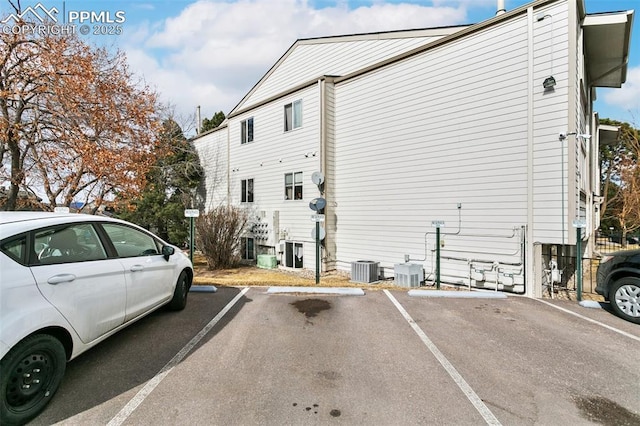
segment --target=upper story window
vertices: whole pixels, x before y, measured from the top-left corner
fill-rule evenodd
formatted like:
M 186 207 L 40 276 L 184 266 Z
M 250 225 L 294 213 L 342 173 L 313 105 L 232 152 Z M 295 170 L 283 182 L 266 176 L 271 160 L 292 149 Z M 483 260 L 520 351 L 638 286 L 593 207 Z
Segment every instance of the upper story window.
M 250 203 L 254 201 L 254 179 L 243 179 L 241 182 L 241 202 L 248 202 Z
M 241 144 L 245 144 L 254 141 L 254 119 L 255 118 L 251 117 L 247 119 L 242 121 L 241 122 Z
M 284 106 L 284 131 L 286 132 L 298 128 L 302 126 L 302 100 L 297 100 Z
M 289 173 L 285 174 L 285 200 L 299 200 L 303 199 L 303 172 L 296 172 L 294 173 Z

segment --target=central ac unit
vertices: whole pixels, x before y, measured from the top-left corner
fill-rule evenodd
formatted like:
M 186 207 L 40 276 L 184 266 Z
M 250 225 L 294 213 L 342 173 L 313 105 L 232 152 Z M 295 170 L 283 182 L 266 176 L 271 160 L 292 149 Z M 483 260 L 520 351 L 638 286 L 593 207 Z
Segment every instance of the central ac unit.
M 419 287 L 424 280 L 424 271 L 422 265 L 412 263 L 394 264 L 394 279 L 395 285 L 405 287 Z
M 360 260 L 351 263 L 351 281 L 355 282 L 368 283 L 378 282 L 379 266 L 379 262 L 370 261 L 364 260 Z

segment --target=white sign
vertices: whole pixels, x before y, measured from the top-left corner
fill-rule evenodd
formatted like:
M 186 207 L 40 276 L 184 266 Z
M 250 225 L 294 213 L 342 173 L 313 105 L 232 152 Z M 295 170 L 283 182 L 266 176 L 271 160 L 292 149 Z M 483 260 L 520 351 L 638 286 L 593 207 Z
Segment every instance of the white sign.
M 325 222 L 325 215 L 323 214 L 314 214 L 312 215 L 311 216 L 311 221 L 316 222 Z
M 185 209 L 184 212 L 185 217 L 199 217 L 199 210 L 197 209 Z
M 576 219 L 577 220 L 573 220 L 573 227 L 580 228 L 584 228 L 586 227 L 586 223 L 584 220 Z
M 435 220 L 431 222 L 432 227 L 439 228 L 444 227 L 445 223 L 443 220 Z
M 54 210 L 55 213 L 69 213 L 70 211 L 69 207 L 55 207 Z

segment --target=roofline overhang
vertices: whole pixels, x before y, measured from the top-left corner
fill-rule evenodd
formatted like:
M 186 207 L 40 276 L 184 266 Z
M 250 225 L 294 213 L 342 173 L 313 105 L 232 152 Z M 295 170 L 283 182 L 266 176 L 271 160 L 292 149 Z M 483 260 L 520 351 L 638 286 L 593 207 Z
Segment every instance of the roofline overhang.
M 628 11 L 592 14 L 588 14 L 583 18 L 582 26 L 584 33 L 585 64 L 589 78 L 589 87 L 604 87 L 619 88 L 626 82 L 630 48 L 631 34 L 634 13 L 633 9 Z
M 611 145 L 616 143 L 620 138 L 620 130 L 621 130 L 619 126 L 612 125 L 600 124 L 598 127 L 598 140 L 601 145 Z

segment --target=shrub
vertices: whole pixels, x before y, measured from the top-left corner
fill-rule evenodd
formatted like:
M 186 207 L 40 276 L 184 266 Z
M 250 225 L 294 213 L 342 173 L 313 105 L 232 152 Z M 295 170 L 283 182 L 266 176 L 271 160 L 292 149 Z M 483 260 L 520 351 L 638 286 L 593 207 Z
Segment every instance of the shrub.
M 206 213 L 197 218 L 196 225 L 197 246 L 202 252 L 207 261 L 209 269 L 221 269 L 234 267 L 239 265 L 241 260 L 241 255 L 240 251 L 241 243 L 241 237 L 247 226 L 249 216 L 247 211 L 241 208 L 234 206 L 220 206 Z

